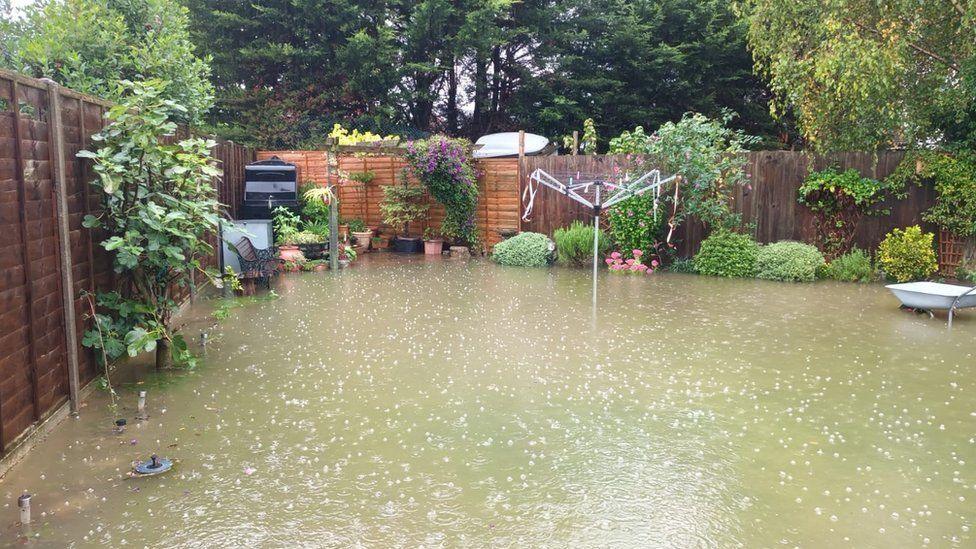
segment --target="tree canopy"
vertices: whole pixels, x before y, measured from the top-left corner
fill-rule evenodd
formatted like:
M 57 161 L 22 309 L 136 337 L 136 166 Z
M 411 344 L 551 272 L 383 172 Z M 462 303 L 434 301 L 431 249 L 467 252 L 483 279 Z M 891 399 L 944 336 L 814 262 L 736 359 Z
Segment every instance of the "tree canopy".
M 736 6 L 749 25 L 748 38 L 758 71 L 768 78 L 776 97 L 773 106 L 776 113 L 794 112 L 803 135 L 816 150 L 872 149 L 895 145 L 939 144 L 948 148 L 976 145 L 976 0 L 740 0 Z
M 209 68 L 206 60 L 197 56 L 189 36 L 187 11 L 173 0 L 54 0 L 28 5 L 21 20 L 6 16 L 0 26 L 7 38 L 0 38 L 0 64 L 35 77 L 47 77 L 76 90 L 116 100 L 122 92 L 120 80 L 160 79 L 165 82 L 165 96 L 186 108 L 181 121 L 196 122 L 211 107 L 213 99 L 213 88 L 209 80 Z
M 751 132 L 775 138 L 783 130 L 769 117 L 765 85 L 752 73 L 752 62 L 745 45 L 746 27 L 722 0 L 401 0 L 314 2 L 306 0 L 185 0 L 192 14 L 190 31 L 199 49 L 211 56 L 218 103 L 211 119 L 221 135 L 274 148 L 320 144 L 336 122 L 361 129 L 412 136 L 435 132 L 476 137 L 488 132 L 524 129 L 556 138 L 581 127 L 583 120 L 592 117 L 603 136 L 642 124 L 652 128 L 692 110 L 715 116 L 725 107 L 740 113 L 737 123 Z

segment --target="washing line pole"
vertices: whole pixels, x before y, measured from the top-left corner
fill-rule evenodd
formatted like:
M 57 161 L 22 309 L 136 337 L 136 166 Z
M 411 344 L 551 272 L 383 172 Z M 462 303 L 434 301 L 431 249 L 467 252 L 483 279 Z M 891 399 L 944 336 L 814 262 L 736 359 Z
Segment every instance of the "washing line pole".
M 597 183 L 595 190 L 595 202 L 593 206 L 594 218 L 594 235 L 593 258 L 593 263 L 592 267 L 593 273 L 593 294 L 592 296 L 594 308 L 596 307 L 597 299 L 598 258 L 599 227 L 601 206 L 601 184 Z

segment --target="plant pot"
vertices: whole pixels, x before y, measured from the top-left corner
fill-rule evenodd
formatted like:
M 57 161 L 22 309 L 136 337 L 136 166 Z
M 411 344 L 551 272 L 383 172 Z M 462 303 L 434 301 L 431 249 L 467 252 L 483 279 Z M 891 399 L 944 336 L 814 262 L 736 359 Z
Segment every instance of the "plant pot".
M 320 263 L 322 264 L 317 264 L 313 267 L 313 271 L 317 272 L 321 272 L 327 270 L 328 268 L 328 264 L 324 263 Z
M 424 240 L 424 251 L 425 255 L 434 255 L 438 256 L 442 254 L 443 250 L 444 243 L 443 239 L 435 239 L 431 240 Z
M 340 224 L 338 227 L 339 231 L 340 239 L 343 240 L 347 239 L 349 234 L 349 228 L 347 224 Z
M 325 256 L 327 245 L 326 243 L 316 243 L 312 244 L 302 244 L 298 245 L 304 258 L 308 260 L 314 260 L 323 258 Z
M 300 262 L 306 260 L 299 246 L 295 245 L 283 245 L 279 247 L 279 257 L 286 262 Z
M 393 251 L 400 253 L 417 253 L 421 251 L 422 242 L 420 238 L 412 237 L 397 237 L 393 242 Z
M 357 244 L 363 248 L 363 250 L 368 250 L 369 248 L 373 233 L 370 231 L 365 231 L 361 232 L 353 232 L 352 234 Z
M 389 248 L 389 239 L 385 237 L 376 237 L 371 240 L 371 247 L 375 250 L 381 250 Z
M 351 262 L 349 259 L 339 259 L 338 262 L 340 268 L 343 268 L 348 267 Z

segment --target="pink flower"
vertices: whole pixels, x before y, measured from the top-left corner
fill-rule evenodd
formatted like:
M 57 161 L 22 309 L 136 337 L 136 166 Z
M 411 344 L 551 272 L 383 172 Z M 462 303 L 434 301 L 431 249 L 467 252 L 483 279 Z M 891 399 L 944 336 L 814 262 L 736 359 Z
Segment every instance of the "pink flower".
M 249 476 L 256 472 L 256 469 L 252 467 L 248 466 L 244 468 L 244 473 Z
M 658 260 L 654 259 L 656 260 L 652 260 L 651 265 L 653 267 L 657 267 L 659 264 Z
M 633 265 L 635 261 L 633 260 L 635 259 L 627 259 L 625 262 L 628 266 Z
M 614 252 L 611 254 L 611 258 L 615 259 L 619 259 L 622 257 L 620 253 L 618 252 Z
M 635 258 L 639 258 L 642 257 L 643 253 L 642 250 L 638 249 L 634 249 L 633 251 L 632 249 L 632 253 Z
M 605 261 L 607 265 L 612 265 L 614 262 L 614 260 L 610 258 L 606 258 Z

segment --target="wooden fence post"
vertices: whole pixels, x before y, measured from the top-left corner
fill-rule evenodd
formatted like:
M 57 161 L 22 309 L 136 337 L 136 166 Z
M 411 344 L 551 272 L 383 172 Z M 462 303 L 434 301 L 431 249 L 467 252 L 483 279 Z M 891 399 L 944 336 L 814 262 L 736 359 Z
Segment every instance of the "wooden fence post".
M 66 354 L 68 361 L 68 375 L 70 410 L 73 415 L 78 415 L 79 366 L 74 299 L 74 287 L 72 267 L 69 218 L 67 200 L 66 164 L 65 159 L 64 132 L 61 115 L 61 99 L 60 86 L 51 79 L 43 79 L 47 86 L 49 106 L 48 117 L 48 133 L 51 156 L 53 161 L 51 178 L 57 206 L 57 223 L 59 238 L 59 248 Z
M 578 153 L 578 147 L 579 143 L 578 138 L 578 130 L 574 130 L 572 136 L 572 148 L 571 155 L 575 157 Z

